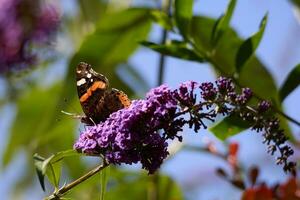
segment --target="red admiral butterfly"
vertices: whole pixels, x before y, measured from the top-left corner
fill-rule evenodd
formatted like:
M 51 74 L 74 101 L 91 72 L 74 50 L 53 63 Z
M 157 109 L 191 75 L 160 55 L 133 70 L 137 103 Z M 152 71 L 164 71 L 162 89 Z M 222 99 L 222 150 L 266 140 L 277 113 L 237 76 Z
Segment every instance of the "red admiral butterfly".
M 111 113 L 115 112 L 120 109 L 125 108 L 130 106 L 131 102 L 125 93 L 114 88 L 110 89 L 108 80 L 105 76 L 94 71 L 90 65 L 81 61 L 77 66 L 76 71 L 77 91 L 81 106 L 86 116 L 81 118 L 82 122 L 88 125 L 93 125 L 103 121 L 107 119 Z

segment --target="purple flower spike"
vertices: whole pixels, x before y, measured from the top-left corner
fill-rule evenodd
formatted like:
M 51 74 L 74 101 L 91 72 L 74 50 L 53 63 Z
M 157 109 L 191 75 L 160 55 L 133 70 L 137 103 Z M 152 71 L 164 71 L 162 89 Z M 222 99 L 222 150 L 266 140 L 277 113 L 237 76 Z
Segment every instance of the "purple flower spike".
M 111 114 L 107 120 L 82 132 L 79 140 L 75 143 L 74 148 L 84 153 L 98 153 L 103 152 L 106 158 L 109 163 L 118 164 L 124 163 L 129 164 L 141 162 L 144 169 L 145 169 L 152 173 L 159 167 L 168 154 L 167 149 L 167 144 L 165 138 L 160 135 L 157 131 L 162 128 L 168 119 L 173 119 L 177 108 L 177 101 L 172 97 L 172 92 L 168 86 L 164 85 L 153 89 L 147 94 L 147 100 L 134 100 L 129 108 L 120 110 Z M 90 145 L 90 140 L 97 141 L 97 145 Z M 91 147 L 95 148 L 92 150 L 89 148 Z
M 215 83 L 208 82 L 200 84 L 193 81 L 183 82 L 177 89 L 173 90 L 166 85 L 162 85 L 152 89 L 146 94 L 146 99 L 138 100 L 133 100 L 131 105 L 127 108 L 119 110 L 113 113 L 104 121 L 83 131 L 74 146 L 79 152 L 95 155 L 101 155 L 105 157 L 106 161 L 112 164 L 131 164 L 140 162 L 143 168 L 151 174 L 158 169 L 169 154 L 167 140 L 172 140 L 177 139 L 181 142 L 183 138 L 180 134 L 186 124 L 196 132 L 203 128 L 207 128 L 204 122 L 209 121 L 214 121 L 218 114 L 226 115 L 235 115 L 246 121 L 250 124 L 252 129 L 258 132 L 263 132 L 264 141 L 268 146 L 268 153 L 274 154 L 277 150 L 280 154 L 277 158 L 277 163 L 282 164 L 285 171 L 294 171 L 295 163 L 288 161 L 288 157 L 293 154 L 293 150 L 288 146 L 284 144 L 287 140 L 280 126 L 279 120 L 273 116 L 263 113 L 270 108 L 270 103 L 266 101 L 260 102 L 256 110 L 248 105 L 253 92 L 248 88 L 243 88 L 241 94 L 238 95 L 231 80 L 220 76 Z M 197 103 L 197 93 L 201 95 Z

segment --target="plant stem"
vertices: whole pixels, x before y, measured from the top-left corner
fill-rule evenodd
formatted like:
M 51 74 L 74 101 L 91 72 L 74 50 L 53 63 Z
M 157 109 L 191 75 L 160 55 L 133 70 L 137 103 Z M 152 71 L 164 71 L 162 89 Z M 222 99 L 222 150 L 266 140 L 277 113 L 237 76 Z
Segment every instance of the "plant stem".
M 274 109 L 277 113 L 293 123 L 299 126 L 300 128 L 300 122 L 296 120 L 282 111 L 277 108 L 274 107 Z
M 150 182 L 151 182 L 148 189 L 148 195 L 147 199 L 150 200 L 158 200 L 159 198 L 159 171 L 157 171 L 151 178 Z M 164 54 L 160 54 L 158 68 L 158 75 L 157 84 L 158 86 L 162 84 L 163 82 L 164 75 L 165 65 L 166 58 Z M 162 0 L 162 7 L 161 5 L 162 11 L 163 11 L 167 13 L 170 16 L 172 1 L 173 0 L 166 0 L 164 5 L 164 0 Z M 160 44 L 165 44 L 165 43 L 167 39 L 168 33 L 169 32 L 165 29 L 162 30 L 162 35 L 161 39 Z
M 56 200 L 60 199 L 60 197 L 64 196 L 66 193 L 79 184 L 85 181 L 105 168 L 109 165 L 108 163 L 104 162 L 104 163 L 98 166 L 82 176 L 74 181 L 66 185 L 55 191 L 49 196 L 44 199 L 47 200 Z
M 165 62 L 166 58 L 165 60 L 165 56 L 164 54 L 160 54 L 159 61 L 159 66 L 157 85 L 161 85 L 163 82 L 164 74 Z M 164 44 L 166 40 L 167 36 L 167 31 L 165 30 L 163 30 L 161 42 L 161 44 Z
M 164 54 L 160 54 L 159 61 L 158 77 L 157 81 L 157 85 L 161 85 L 163 82 L 164 74 L 165 64 L 166 58 Z M 162 10 L 168 14 L 169 15 L 170 15 L 171 5 L 172 5 L 171 1 L 173 0 L 167 0 L 165 4 L 165 5 L 162 5 Z M 165 29 L 162 30 L 162 35 L 161 39 L 160 44 L 165 44 L 168 35 L 168 31 Z M 162 3 L 163 4 L 163 1 Z

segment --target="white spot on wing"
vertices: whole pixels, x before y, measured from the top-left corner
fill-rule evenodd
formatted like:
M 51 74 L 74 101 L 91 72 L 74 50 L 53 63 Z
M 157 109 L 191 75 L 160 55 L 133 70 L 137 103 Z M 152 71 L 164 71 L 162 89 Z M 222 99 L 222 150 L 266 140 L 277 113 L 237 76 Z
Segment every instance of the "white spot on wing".
M 78 81 L 77 82 L 77 86 L 80 86 L 86 83 L 86 79 L 84 78 L 83 78 Z
M 77 73 L 81 73 L 81 70 L 78 70 Z
M 92 76 L 89 72 L 87 75 L 87 78 L 91 78 Z

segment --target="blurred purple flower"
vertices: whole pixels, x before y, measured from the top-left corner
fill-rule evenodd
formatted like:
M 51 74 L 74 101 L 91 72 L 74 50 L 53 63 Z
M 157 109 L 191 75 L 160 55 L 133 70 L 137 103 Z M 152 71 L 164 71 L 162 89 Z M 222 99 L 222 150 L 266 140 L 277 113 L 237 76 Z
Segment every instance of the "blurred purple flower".
M 56 7 L 52 5 L 44 4 L 40 1 L 22 0 L 0 0 L 0 74 L 9 71 L 22 69 L 34 63 L 36 56 L 30 49 L 33 44 L 40 44 L 44 43 L 48 40 L 49 36 L 57 30 L 59 21 L 59 14 Z
M 229 115 L 236 115 L 250 124 L 250 127 L 258 132 L 263 131 L 263 136 L 265 141 L 269 147 L 269 152 L 273 154 L 277 150 L 281 154 L 278 158 L 278 164 L 284 164 L 284 171 L 292 171 L 295 166 L 293 162 L 289 162 L 287 158 L 293 154 L 292 149 L 284 144 L 287 139 L 279 126 L 279 121 L 272 116 L 268 115 L 265 111 L 270 108 L 270 104 L 265 101 L 261 102 L 256 106 L 257 110 L 245 104 L 250 100 L 252 93 L 249 88 L 242 88 L 241 94 L 236 93 L 234 86 L 231 80 L 220 76 L 214 84 L 210 82 L 200 84 L 194 81 L 190 81 L 180 84 L 178 89 L 172 90 L 165 84 L 150 90 L 146 95 L 146 99 L 142 100 L 134 100 L 128 108 L 120 110 L 111 114 L 109 118 L 97 125 L 90 127 L 81 133 L 80 137 L 74 145 L 75 149 L 86 154 L 99 155 L 103 155 L 108 162 L 114 164 L 129 164 L 141 162 L 143 168 L 147 170 L 150 174 L 154 173 L 160 166 L 169 153 L 167 150 L 168 145 L 167 140 L 173 140 L 176 138 L 181 142 L 183 137 L 179 134 L 183 129 L 183 125 L 187 125 L 196 132 L 202 128 L 207 128 L 204 122 L 208 120 L 214 121 L 218 114 Z M 197 89 L 202 98 L 197 99 Z

